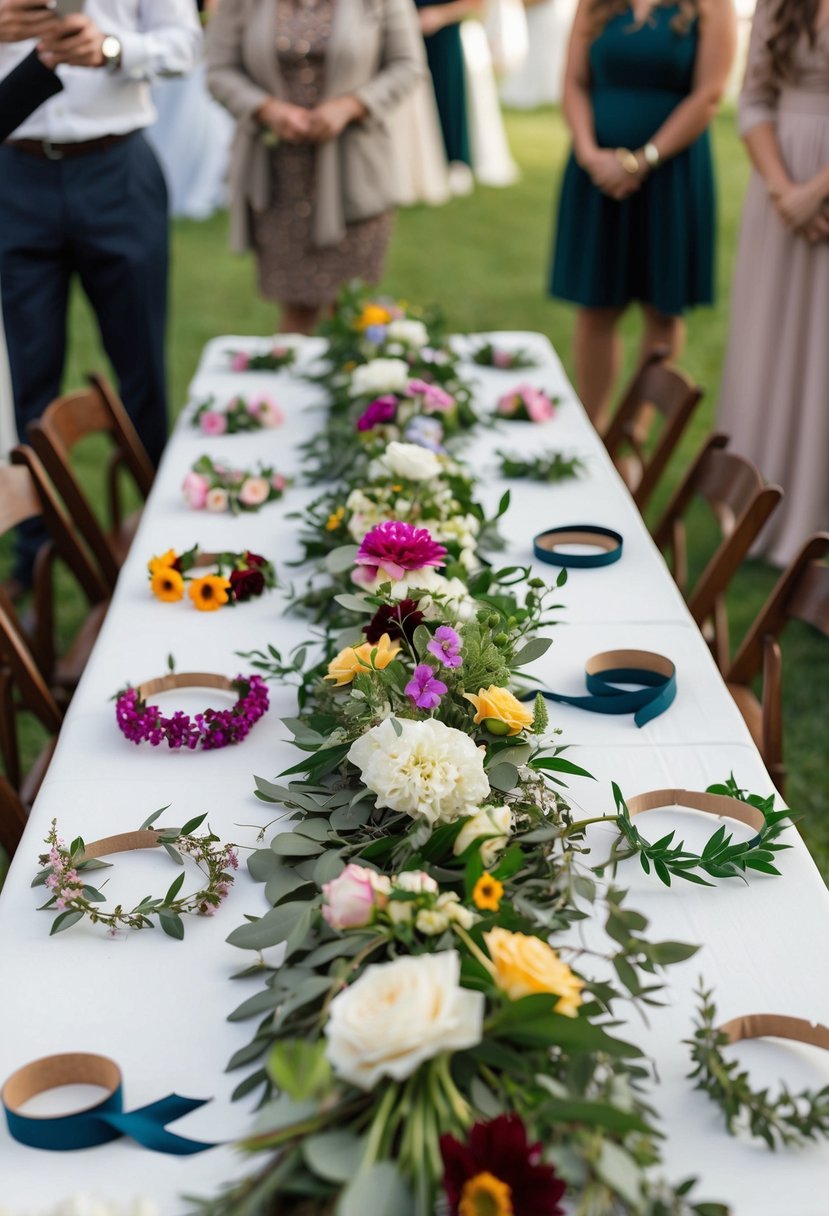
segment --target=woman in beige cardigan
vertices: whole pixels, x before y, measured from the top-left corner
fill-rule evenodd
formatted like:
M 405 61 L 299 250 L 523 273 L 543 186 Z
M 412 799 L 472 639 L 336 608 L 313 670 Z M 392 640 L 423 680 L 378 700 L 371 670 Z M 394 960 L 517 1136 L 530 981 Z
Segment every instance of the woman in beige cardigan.
M 344 282 L 356 277 L 378 281 L 392 225 L 392 163 L 387 114 L 425 72 L 423 46 L 411 0 L 222 0 L 212 17 L 207 36 L 208 84 L 215 97 L 234 115 L 238 124 L 231 159 L 231 242 L 236 251 L 255 250 L 262 294 L 280 303 L 282 330 L 309 333 Z

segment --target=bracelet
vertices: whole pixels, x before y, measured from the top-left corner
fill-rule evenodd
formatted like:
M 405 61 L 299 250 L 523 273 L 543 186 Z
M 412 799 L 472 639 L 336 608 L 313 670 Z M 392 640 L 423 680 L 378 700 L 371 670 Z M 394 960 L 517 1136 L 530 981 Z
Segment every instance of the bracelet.
M 534 539 L 534 554 L 538 560 L 555 566 L 575 568 L 595 568 L 613 564 L 621 558 L 623 549 L 623 536 L 615 530 L 593 525 L 579 524 L 570 526 L 553 528 L 538 534 Z M 592 546 L 600 551 L 592 554 L 577 554 L 558 552 L 560 546 L 574 544 Z
M 172 674 L 147 681 L 134 687 L 128 686 L 116 695 L 116 717 L 119 728 L 126 738 L 136 744 L 146 741 L 155 747 L 166 741 L 170 749 L 215 750 L 241 742 L 268 709 L 269 695 L 263 678 L 257 675 L 238 676 L 233 680 L 211 673 Z M 155 694 L 183 688 L 211 688 L 237 693 L 237 700 L 229 710 L 208 709 L 191 717 L 178 710 L 170 717 L 163 717 L 158 706 L 147 704 L 147 699 Z
M 92 1053 L 66 1053 L 42 1058 L 21 1067 L 6 1081 L 0 1094 L 10 1134 L 16 1141 L 30 1147 L 55 1151 L 71 1151 L 104 1144 L 127 1135 L 147 1149 L 177 1155 L 188 1155 L 214 1148 L 214 1144 L 191 1140 L 167 1131 L 166 1125 L 205 1105 L 207 1099 L 192 1099 L 173 1094 L 130 1113 L 123 1112 L 123 1084 L 121 1070 L 112 1059 Z M 107 1090 L 105 1097 L 89 1106 L 67 1115 L 30 1117 L 20 1109 L 35 1096 L 66 1085 L 92 1085 Z
M 212 916 L 229 893 L 238 864 L 236 845 L 222 843 L 211 833 L 199 836 L 193 834 L 206 818 L 206 814 L 193 818 L 182 827 L 151 828 L 167 807 L 148 817 L 138 830 L 107 837 L 87 845 L 77 836 L 68 848 L 57 833 L 57 823 L 54 819 L 45 841 L 50 850 L 38 858 L 44 868 L 35 877 L 31 886 L 46 886 L 51 898 L 37 910 L 55 910 L 58 914 L 52 924 L 50 935 L 66 930 L 87 916 L 92 923 L 107 926 L 112 934 L 119 928 L 140 929 L 153 927 L 154 916 L 166 934 L 178 940 L 184 937 L 183 915 Z M 178 875 L 162 898 L 146 897 L 130 911 L 118 903 L 111 912 L 102 907 L 106 897 L 84 878 L 92 870 L 110 867 L 100 858 L 119 853 L 162 847 L 175 863 L 184 866 L 184 855 L 190 856 L 206 874 L 207 882 L 193 894 L 180 896 L 185 874 Z
M 177 602 L 184 598 L 185 590 L 196 608 L 201 611 L 214 611 L 226 604 L 234 605 L 260 596 L 277 585 L 274 565 L 263 557 L 250 551 L 213 553 L 200 550 L 197 545 L 179 554 L 173 549 L 148 561 L 148 572 L 151 592 L 164 603 Z M 190 570 L 215 566 L 219 572 L 198 578 L 187 577 Z
M 630 149 L 623 147 L 618 147 L 615 151 L 617 158 L 625 171 L 632 176 L 638 175 L 640 171 L 640 165 L 637 157 Z

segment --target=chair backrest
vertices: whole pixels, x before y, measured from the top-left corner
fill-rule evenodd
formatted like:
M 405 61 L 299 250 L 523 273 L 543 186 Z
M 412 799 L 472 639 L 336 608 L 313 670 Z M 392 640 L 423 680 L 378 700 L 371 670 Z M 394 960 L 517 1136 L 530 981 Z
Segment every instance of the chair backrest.
M 24 783 L 16 726 L 16 708 L 21 707 L 32 713 L 50 734 L 57 735 L 62 723 L 62 713 L 43 676 L 6 596 L 0 588 L 0 753 L 7 776 L 13 787 L 19 791 Z
M 667 362 L 669 351 L 665 348 L 657 348 L 647 356 L 629 384 L 603 437 L 606 448 L 629 488 L 638 507 L 644 509 L 703 395 L 703 390 L 692 382 L 682 371 Z M 656 439 L 651 438 L 658 417 L 663 423 Z
M 0 775 L 0 844 L 11 858 L 16 850 L 27 822 L 27 817 L 22 802 L 6 778 Z
M 829 552 L 829 533 L 823 532 L 812 536 L 780 577 L 769 597 L 738 649 L 727 671 L 727 681 L 736 684 L 749 684 L 763 670 L 765 639 L 778 637 L 789 620 L 796 619 L 806 622 L 829 638 L 829 567 L 821 561 Z
M 783 496 L 778 486 L 766 486 L 760 473 L 752 463 L 738 454 L 726 451 L 728 436 L 716 432 L 709 438 L 669 502 L 653 534 L 658 548 L 671 551 L 673 573 L 695 621 L 705 631 L 721 670 L 725 671 L 729 661 L 728 626 L 725 597 L 730 582 L 760 531 Z M 687 540 L 685 514 L 693 501 L 699 498 L 706 502 L 718 522 L 721 538 L 692 589 L 688 585 Z
M 27 431 L 30 442 L 66 505 L 70 514 L 112 588 L 117 578 L 119 567 L 117 552 L 92 508 L 71 465 L 70 456 L 73 446 L 91 434 L 107 434 L 113 442 L 113 451 L 107 465 L 108 506 L 111 525 L 115 531 L 121 526 L 121 510 L 118 483 L 119 470 L 124 467 L 130 472 L 141 494 L 147 498 L 155 475 L 152 464 L 122 403 L 103 377 L 93 373 L 89 378 L 89 388 L 60 397 L 50 404 L 39 419 L 29 424 Z

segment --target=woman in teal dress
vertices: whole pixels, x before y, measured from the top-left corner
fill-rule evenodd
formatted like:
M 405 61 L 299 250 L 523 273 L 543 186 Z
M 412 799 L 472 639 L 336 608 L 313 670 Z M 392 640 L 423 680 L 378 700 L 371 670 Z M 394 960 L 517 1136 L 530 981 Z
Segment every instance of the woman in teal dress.
M 617 323 L 630 302 L 639 301 L 644 313 L 643 352 L 662 344 L 677 354 L 683 338 L 682 313 L 692 305 L 713 303 L 715 211 L 713 172 L 708 130 L 727 80 L 735 49 L 736 23 L 732 0 L 580 0 L 571 38 L 564 87 L 564 111 L 574 144 L 562 183 L 550 294 L 579 304 L 574 337 L 574 358 L 578 391 L 591 418 L 601 430 L 622 356 Z
M 415 0 L 426 49 L 429 68 L 431 74 L 446 154 L 450 166 L 461 164 L 471 167 L 471 161 L 467 114 L 466 83 L 460 32 L 460 22 L 464 17 L 480 10 L 483 0 Z

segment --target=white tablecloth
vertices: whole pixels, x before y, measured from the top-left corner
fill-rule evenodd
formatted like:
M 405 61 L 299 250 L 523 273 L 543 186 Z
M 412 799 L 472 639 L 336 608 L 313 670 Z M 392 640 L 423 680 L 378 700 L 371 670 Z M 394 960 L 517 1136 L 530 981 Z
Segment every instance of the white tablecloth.
M 240 1076 L 223 1073 L 227 1059 L 252 1035 L 252 1024 L 228 1024 L 224 1018 L 252 989 L 229 978 L 250 960 L 224 939 L 249 914 L 265 911 L 263 890 L 242 871 L 229 899 L 213 919 L 188 919 L 183 944 L 152 930 L 112 938 L 84 923 L 50 939 L 51 914 L 35 911 L 43 896 L 29 888 L 41 842 L 54 815 L 64 836 L 90 839 L 138 826 L 151 811 L 171 802 L 168 823 L 205 811 L 219 836 L 255 848 L 259 832 L 273 834 L 276 812 L 253 798 L 253 773 L 273 777 L 297 758 L 279 717 L 295 710 L 292 689 L 271 687 L 272 709 L 241 746 L 197 755 L 133 747 L 117 733 L 111 696 L 122 685 L 163 673 L 170 652 L 181 670 L 245 671 L 236 653 L 271 643 L 288 650 L 309 633 L 303 618 L 284 616 L 290 579 L 304 580 L 285 565 L 300 556 L 296 521 L 285 520 L 319 491 L 299 486 L 255 516 L 218 517 L 186 510 L 178 489 L 188 465 L 204 451 L 235 465 L 264 457 L 286 473 L 298 473 L 297 444 L 320 424 L 319 391 L 288 373 L 230 375 L 223 351 L 258 345 L 248 338 L 223 338 L 209 344 L 193 384 L 193 398 L 271 391 L 289 415 L 285 427 L 273 432 L 206 440 L 183 422 L 174 432 L 104 629 L 68 715 L 51 768 L 0 899 L 0 965 L 4 981 L 0 1015 L 0 1079 L 34 1057 L 69 1049 L 111 1054 L 123 1067 L 127 1110 L 174 1091 L 215 1100 L 174 1127 L 195 1138 L 225 1140 L 248 1129 L 251 1103 L 228 1100 Z M 622 562 L 602 569 L 574 572 L 561 594 L 561 626 L 533 674 L 559 692 L 582 692 L 584 659 L 618 645 L 661 651 L 677 664 L 679 693 L 672 708 L 640 731 L 633 722 L 552 704 L 551 721 L 596 781 L 572 780 L 572 800 L 592 816 L 612 809 L 611 779 L 630 795 L 664 785 L 700 788 L 733 772 L 742 785 L 766 793 L 770 783 L 745 728 L 626 491 L 610 465 L 545 338 L 513 333 L 498 340 L 538 351 L 543 367 L 510 374 L 474 368 L 483 409 L 519 379 L 544 385 L 564 399 L 555 420 L 542 428 L 515 423 L 483 431 L 467 448 L 491 506 L 505 489 L 496 474 L 495 451 L 554 447 L 586 457 L 584 477 L 551 487 L 513 482 L 513 505 L 501 528 L 509 543 L 503 562 L 530 561 L 532 535 L 543 527 L 572 523 L 604 523 L 624 533 Z M 625 1028 L 652 1054 L 660 1079 L 652 1100 L 664 1117 L 666 1169 L 674 1180 L 693 1174 L 702 1178 L 701 1195 L 731 1202 L 736 1216 L 826 1216 L 827 1147 L 775 1153 L 726 1135 L 719 1112 L 685 1081 L 696 979 L 715 985 L 721 1017 L 767 1010 L 826 1020 L 829 1001 L 829 895 L 796 831 L 789 832 L 793 848 L 782 856 L 783 878 L 730 883 L 710 892 L 686 885 L 668 892 L 629 861 L 618 874 L 634 906 L 652 918 L 653 936 L 702 943 L 700 955 L 668 973 L 667 1007 Z M 152 1154 L 125 1140 L 87 1151 L 52 1156 L 12 1142 L 4 1126 L 0 1130 L 0 1205 L 31 1214 L 81 1189 L 124 1201 L 141 1193 L 157 1200 L 165 1216 L 181 1216 L 181 1193 L 206 1193 L 247 1167 L 228 1147 L 186 1159 Z M 151 555 L 197 543 L 212 550 L 252 548 L 276 560 L 285 589 L 234 610 L 199 615 L 187 602 L 165 606 L 149 596 L 145 565 Z M 764 1042 L 740 1047 L 759 1084 L 784 1076 L 794 1088 L 829 1082 L 826 1054 Z M 135 854 L 115 859 L 109 886 L 123 900 L 167 889 L 171 868 L 161 856 Z M 679 823 L 689 841 L 703 839 L 711 824 L 697 816 L 657 812 L 648 825 L 656 835 Z M 190 710 L 210 698 L 181 693 L 174 702 Z M 298 371 L 307 366 L 320 346 L 304 344 Z M 607 845 L 607 829 L 590 836 L 598 855 Z

